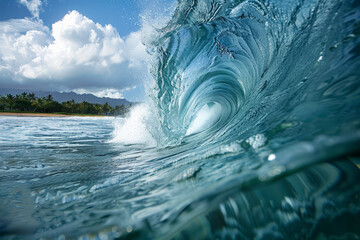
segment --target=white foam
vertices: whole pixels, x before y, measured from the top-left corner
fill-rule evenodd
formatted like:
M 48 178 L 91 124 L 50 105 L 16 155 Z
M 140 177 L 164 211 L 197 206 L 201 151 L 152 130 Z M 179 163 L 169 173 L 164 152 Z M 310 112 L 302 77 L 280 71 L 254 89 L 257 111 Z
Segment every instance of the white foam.
M 257 134 L 247 139 L 246 141 L 249 145 L 255 149 L 257 149 L 263 147 L 266 143 L 267 139 L 264 134 Z
M 115 129 L 114 129 L 112 142 L 127 144 L 144 144 L 148 146 L 156 146 L 156 141 L 148 130 L 147 124 L 150 122 L 150 118 L 152 114 L 148 105 L 146 104 L 141 104 L 134 107 L 126 118 L 120 118 L 115 121 L 114 125 Z
M 188 135 L 198 133 L 203 131 L 214 125 L 220 118 L 221 116 L 221 112 L 222 108 L 220 104 L 218 103 L 213 103 L 211 104 L 207 104 L 203 106 L 192 121 L 186 133 L 186 135 Z

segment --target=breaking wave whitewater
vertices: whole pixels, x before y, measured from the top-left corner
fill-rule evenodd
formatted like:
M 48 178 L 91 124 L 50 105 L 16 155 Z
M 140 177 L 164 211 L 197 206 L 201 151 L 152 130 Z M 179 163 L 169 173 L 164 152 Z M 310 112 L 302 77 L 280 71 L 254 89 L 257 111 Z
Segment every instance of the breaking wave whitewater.
M 141 236 L 186 238 L 283 239 L 298 239 L 335 236 L 344 238 L 358 236 L 359 231 L 338 224 L 339 231 L 326 230 L 324 226 L 351 219 L 358 224 L 359 206 L 355 196 L 359 191 L 358 185 L 353 189 L 338 187 L 341 182 L 339 172 L 343 171 L 349 183 L 360 175 L 354 164 L 349 169 L 344 162 L 358 161 L 360 131 L 360 6 L 358 1 L 331 1 L 317 0 L 311 1 L 243 0 L 190 0 L 179 1 L 172 17 L 163 27 L 157 29 L 145 40 L 148 51 L 152 57 L 151 71 L 156 85 L 151 91 L 152 104 L 142 121 L 145 125 L 147 137 L 153 145 L 157 145 L 164 171 L 161 179 L 178 174 L 174 182 L 192 181 L 193 185 L 186 195 L 173 190 L 169 192 L 180 194 L 177 201 L 171 198 L 165 205 L 171 209 L 161 208 L 165 214 L 155 220 L 146 220 L 157 232 L 150 233 L 148 228 L 140 227 Z M 347 195 L 346 199 L 339 200 L 335 195 L 343 190 Z M 326 207 L 339 204 L 331 214 Z M 326 162 L 331 160 L 342 162 L 334 165 Z M 315 189 L 326 189 L 318 196 Z M 329 218 L 337 219 L 330 223 L 323 219 Z M 265 184 L 269 189 L 262 189 L 261 183 Z M 350 203 L 357 207 L 349 210 Z M 140 132 L 135 139 L 142 139 Z M 315 201 L 323 201 L 321 207 Z M 271 198 L 271 191 L 276 192 Z M 288 186 L 281 190 L 283 184 Z
M 180 1 L 171 20 L 163 28 L 156 30 L 155 37 L 146 40 L 149 51 L 153 57 L 151 72 L 157 85 L 151 93 L 158 110 L 151 109 L 160 123 L 155 131 L 150 132 L 159 145 L 178 144 L 193 138 L 201 139 L 202 143 L 213 142 L 228 142 L 240 138 L 247 138 L 255 134 L 270 131 L 287 121 L 296 126 L 294 132 L 287 142 L 310 138 L 319 134 L 330 134 L 334 135 L 357 128 L 359 113 L 359 70 L 359 7 L 356 1 L 318 1 Z M 344 128 L 344 124 L 354 127 Z M 155 125 L 153 120 L 150 125 Z

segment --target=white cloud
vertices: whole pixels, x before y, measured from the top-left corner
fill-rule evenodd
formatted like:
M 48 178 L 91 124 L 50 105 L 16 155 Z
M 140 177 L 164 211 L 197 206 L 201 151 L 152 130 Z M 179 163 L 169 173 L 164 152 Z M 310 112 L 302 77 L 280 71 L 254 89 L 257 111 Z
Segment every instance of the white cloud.
M 30 86 L 45 89 L 53 88 L 54 90 L 65 89 L 87 88 L 120 89 L 135 86 L 141 82 L 140 76 L 144 76 L 146 69 L 145 63 L 147 56 L 145 49 L 141 42 L 141 32 L 134 32 L 125 37 L 121 38 L 115 28 L 111 25 L 102 25 L 93 21 L 76 11 L 72 11 L 65 15 L 63 19 L 53 24 L 51 31 L 40 23 L 24 19 L 0 22 L 0 84 L 4 87 L 13 87 L 21 85 L 25 88 Z
M 41 0 L 20 0 L 20 3 L 26 6 L 30 12 L 33 16 L 34 18 L 39 19 L 40 10 L 41 6 Z
M 116 89 L 111 89 L 95 90 L 91 90 L 80 88 L 79 89 L 75 89 L 72 91 L 78 94 L 92 94 L 98 97 L 105 97 L 119 99 L 123 99 L 124 97 L 121 91 L 120 91 Z

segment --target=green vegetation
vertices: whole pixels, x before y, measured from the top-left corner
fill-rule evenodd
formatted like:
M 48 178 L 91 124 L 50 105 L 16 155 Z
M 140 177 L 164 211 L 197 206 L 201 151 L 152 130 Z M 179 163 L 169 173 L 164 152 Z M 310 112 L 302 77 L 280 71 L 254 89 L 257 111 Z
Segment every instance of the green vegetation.
M 86 102 L 77 103 L 73 100 L 61 103 L 54 101 L 52 95 L 48 95 L 47 97 L 38 98 L 32 93 L 28 93 L 24 92 L 24 93 L 14 96 L 10 94 L 0 97 L 0 111 L 19 112 L 51 113 L 70 114 L 68 115 L 77 114 L 104 115 L 116 116 L 114 115 L 124 116 L 129 110 L 129 108 L 123 105 L 117 106 L 115 108 L 111 107 L 108 103 L 102 104 L 94 104 Z

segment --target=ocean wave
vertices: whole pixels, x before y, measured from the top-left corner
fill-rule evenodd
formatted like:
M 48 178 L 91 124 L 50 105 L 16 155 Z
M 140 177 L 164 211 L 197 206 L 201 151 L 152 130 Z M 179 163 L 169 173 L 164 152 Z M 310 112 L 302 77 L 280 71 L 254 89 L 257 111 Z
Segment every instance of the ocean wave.
M 150 138 L 152 149 L 140 150 L 133 161 L 152 172 L 139 178 L 140 183 L 146 182 L 147 188 L 152 190 L 146 197 L 152 207 L 143 207 L 131 215 L 137 221 L 134 227 L 137 238 L 182 239 L 277 239 L 358 238 L 360 233 L 355 227 L 359 215 L 358 184 L 359 174 L 354 155 L 359 154 L 360 104 L 360 6 L 358 1 L 330 1 L 318 0 L 306 1 L 250 0 L 246 1 L 204 0 L 179 1 L 171 20 L 144 36 L 148 52 L 152 55 L 151 70 L 156 85 L 149 90 L 152 101 L 145 111 L 137 109 L 121 128 L 116 134 L 122 136 L 122 143 L 146 143 Z M 130 124 L 139 122 L 142 130 L 136 132 L 137 138 L 126 137 L 132 132 Z M 342 223 L 352 221 L 349 225 Z
M 339 122 L 354 122 L 359 115 L 355 109 L 360 105 L 358 100 L 345 103 L 352 109 L 351 118 L 333 119 L 334 108 L 340 107 L 336 111 L 342 111 L 339 102 L 332 95 L 339 93 L 338 98 L 356 98 L 359 92 L 358 75 L 358 58 L 359 34 L 357 28 L 359 12 L 355 2 L 331 1 L 195 1 L 179 1 L 172 18 L 165 27 L 157 30 L 156 38 L 148 42 L 148 50 L 153 56 L 152 72 L 156 83 L 154 98 L 157 105 L 163 132 L 169 138 L 171 143 L 179 143 L 189 138 L 190 133 L 199 133 L 202 140 L 216 135 L 219 142 L 231 138 L 237 138 L 244 134 L 249 136 L 264 131 L 289 119 L 301 120 L 301 129 L 308 129 L 306 122 L 311 122 L 311 130 L 322 129 L 318 132 L 335 129 Z M 311 121 L 318 118 L 328 118 L 326 129 L 323 128 L 323 121 Z

